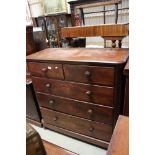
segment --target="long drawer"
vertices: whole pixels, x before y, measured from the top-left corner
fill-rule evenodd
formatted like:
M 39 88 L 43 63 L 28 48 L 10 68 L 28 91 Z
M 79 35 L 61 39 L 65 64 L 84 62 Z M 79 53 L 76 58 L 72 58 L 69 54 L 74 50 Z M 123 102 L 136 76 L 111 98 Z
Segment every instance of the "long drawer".
M 60 97 L 52 95 L 45 94 L 39 93 L 37 93 L 37 98 L 39 102 L 40 106 L 47 108 L 65 113 L 76 116 L 99 122 L 104 123 L 112 124 L 113 122 L 113 108 L 109 107 L 105 107 L 98 105 L 93 105 L 95 104 L 80 101 L 69 99 L 62 97 Z
M 114 67 L 104 67 L 94 66 L 78 65 L 63 65 L 65 77 L 66 80 L 80 82 L 96 84 L 101 84 L 111 86 L 115 85 L 114 84 Z
M 90 102 L 94 102 L 95 103 L 109 106 L 113 106 L 113 87 L 97 86 L 98 85 L 83 84 L 71 82 L 64 81 L 58 80 L 47 79 L 43 78 L 39 78 L 33 77 L 32 80 L 36 91 L 39 92 L 47 93 L 60 96 L 66 97 L 79 100 Z
M 36 63 L 30 62 L 32 63 L 28 63 L 29 71 L 30 71 L 32 76 L 42 77 L 51 78 L 64 79 L 63 71 L 62 66 L 62 64 L 57 64 L 41 63 Z
M 45 108 L 41 108 L 41 111 L 45 122 L 56 126 L 59 127 L 70 130 L 76 132 L 92 137 L 99 139 L 104 140 L 109 142 L 112 134 L 112 127 L 111 125 L 103 124 L 78 118 L 70 115 L 65 114 L 51 110 Z

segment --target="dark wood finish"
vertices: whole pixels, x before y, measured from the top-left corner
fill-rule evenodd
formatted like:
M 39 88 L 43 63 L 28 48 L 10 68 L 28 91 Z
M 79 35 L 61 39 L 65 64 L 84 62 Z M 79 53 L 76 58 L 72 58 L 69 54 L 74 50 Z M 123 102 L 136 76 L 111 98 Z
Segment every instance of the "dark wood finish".
M 45 122 L 44 127 L 48 128 L 49 129 L 53 130 L 62 134 L 67 135 L 74 138 L 81 140 L 90 144 L 93 144 L 100 147 L 104 148 L 108 148 L 109 142 L 108 142 L 101 140 L 95 138 L 80 134 L 81 133 L 73 132 L 73 131 L 62 128 L 49 124 Z
M 33 34 L 34 41 L 35 45 L 36 51 L 39 51 L 47 48 L 46 37 L 46 35 L 44 31 L 34 31 Z
M 32 78 L 33 84 L 37 92 L 41 92 L 56 95 L 66 97 L 74 99 L 81 100 L 89 102 L 93 102 L 99 104 L 110 106 L 113 106 L 113 87 L 97 86 L 98 85 L 83 84 L 71 82 L 56 80 L 50 80 L 42 78 L 38 78 L 34 77 L 36 78 Z
M 35 52 L 36 51 L 35 46 L 35 44 L 33 36 L 33 26 L 26 26 L 26 55 L 29 55 Z
M 129 118 L 124 116 L 119 116 L 116 126 L 114 130 L 114 133 L 113 134 L 108 148 L 107 155 L 129 155 Z
M 63 48 L 59 49 L 58 48 L 54 49 L 48 49 L 38 52 L 27 57 L 28 68 L 30 63 L 43 64 L 61 64 L 62 66 L 63 75 L 64 79 L 50 78 L 45 75 L 41 77 L 37 75 L 32 75 L 32 79 L 35 90 L 40 107 L 42 109 L 43 119 L 43 126 L 53 130 L 70 136 L 95 145 L 102 147 L 107 148 L 108 144 L 117 120 L 122 108 L 123 104 L 123 94 L 124 90 L 123 75 L 123 70 L 125 65 L 128 58 L 128 49 L 96 49 L 74 48 Z M 86 80 L 90 75 L 91 72 L 92 80 Z M 89 76 L 86 79 L 83 75 Z
M 111 125 L 103 124 L 86 120 L 87 119 L 82 119 L 74 116 L 68 115 L 51 110 L 45 108 L 41 108 L 41 111 L 43 115 L 44 121 L 45 122 L 49 124 L 51 124 L 55 126 L 63 128 L 86 135 L 91 137 L 96 138 L 101 140 L 110 141 L 111 136 L 112 132 L 112 127 Z
M 87 83 L 98 84 L 102 84 L 112 86 L 114 85 L 114 68 L 110 67 L 104 67 L 94 66 L 78 65 L 65 65 L 63 66 L 65 74 L 65 79 L 71 81 L 82 82 Z
M 42 127 L 42 123 L 31 119 L 30 120 L 27 116 L 26 120 L 28 123 L 41 127 Z
M 40 135 L 36 132 L 37 131 L 33 129 L 35 128 L 32 128 L 27 122 L 26 124 L 26 155 L 46 155 L 45 149 L 42 142 Z
M 129 59 L 124 69 L 124 74 L 126 77 L 125 92 L 124 107 L 123 111 L 123 115 L 128 116 L 129 116 Z
M 26 91 L 26 116 L 29 120 L 33 120 L 30 122 L 33 124 L 38 124 L 40 127 L 41 121 L 41 115 L 38 104 L 36 98 L 32 83 L 30 77 L 28 80 L 27 78 Z M 37 122 L 39 123 L 36 123 Z
M 75 153 L 65 149 L 56 145 L 43 140 L 43 144 L 46 151 L 46 155 L 79 155 Z
M 51 78 L 64 79 L 63 71 L 62 66 L 62 64 L 57 64 L 41 63 L 29 63 L 28 66 L 32 76 L 43 77 Z
M 48 108 L 54 110 L 65 113 L 75 116 L 77 116 L 83 118 L 84 118 L 98 122 L 110 124 L 112 124 L 113 120 L 112 118 L 113 114 L 113 108 L 109 107 L 104 107 L 100 105 L 92 104 L 93 103 L 83 102 L 79 101 L 57 96 L 40 93 L 37 93 L 37 97 L 40 105 L 42 107 Z
M 47 49 L 46 49 L 36 53 L 29 56 L 27 56 L 27 62 L 31 61 L 38 62 L 50 62 L 65 63 L 65 62 L 70 64 L 71 63 L 79 63 L 83 65 L 84 64 L 96 64 L 104 66 L 103 65 L 111 64 L 113 65 L 122 64 L 127 61 L 128 55 L 128 49 L 122 48 L 124 49 L 120 49 L 118 48 L 114 49 L 106 48 L 108 49 L 95 48 L 91 49 L 93 48 L 59 48 L 51 49 L 53 48 L 49 48 Z

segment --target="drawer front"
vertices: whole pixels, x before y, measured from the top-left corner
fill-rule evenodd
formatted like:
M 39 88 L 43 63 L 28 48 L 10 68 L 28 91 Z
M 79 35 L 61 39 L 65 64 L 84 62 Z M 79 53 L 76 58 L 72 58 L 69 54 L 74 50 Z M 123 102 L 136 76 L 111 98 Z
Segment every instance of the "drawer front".
M 92 137 L 103 140 L 107 141 L 111 141 L 110 140 L 112 133 L 112 126 L 110 125 L 98 123 L 91 121 L 87 121 L 89 120 L 82 119 L 69 115 L 58 112 L 53 111 L 45 108 L 41 108 L 41 113 L 42 111 L 43 118 L 45 122 L 56 126 L 59 127 L 63 128 L 76 132 Z
M 28 67 L 30 72 L 31 72 L 32 76 L 43 77 L 51 78 L 64 79 L 63 71 L 62 66 L 62 64 L 56 64 L 40 63 L 28 63 Z
M 99 104 L 111 106 L 113 106 L 113 88 L 111 87 L 95 86 L 87 84 L 84 84 L 74 83 L 58 80 L 51 80 L 40 78 L 34 78 L 33 76 L 32 80 L 36 91 L 39 92 L 47 93 L 60 96 L 74 99 L 81 100 L 89 102 L 93 102 Z
M 69 114 L 84 118 L 95 121 L 99 122 L 104 123 L 112 124 L 113 118 L 112 120 L 113 112 L 113 108 L 111 108 L 95 105 L 86 102 L 82 102 L 75 100 L 67 99 L 62 97 L 58 97 L 56 96 L 38 93 L 37 92 L 37 96 L 40 106 L 52 109 L 53 110 L 54 110 Z
M 112 67 L 105 67 L 93 66 L 77 65 L 63 65 L 65 75 L 65 79 L 70 81 L 74 81 L 87 83 L 98 84 L 102 84 L 112 86 L 114 85 L 114 68 Z

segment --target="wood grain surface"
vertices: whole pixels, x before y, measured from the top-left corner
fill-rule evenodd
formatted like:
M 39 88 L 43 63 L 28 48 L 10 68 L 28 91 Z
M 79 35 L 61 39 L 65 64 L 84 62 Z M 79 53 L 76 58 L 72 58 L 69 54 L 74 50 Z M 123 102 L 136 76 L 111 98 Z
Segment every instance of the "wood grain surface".
M 113 133 L 110 143 L 108 148 L 107 155 L 129 155 L 129 118 L 125 116 L 119 116 L 118 120 Z
M 62 37 L 90 37 L 95 36 L 112 37 L 120 37 L 127 36 L 129 34 L 128 29 L 129 29 L 129 25 L 127 24 L 103 24 L 105 25 L 100 25 L 86 26 L 74 27 L 70 27 L 62 28 L 61 33 Z
M 112 49 L 114 48 L 103 48 L 105 49 L 97 48 L 48 48 L 46 49 L 28 56 L 27 57 L 27 61 L 57 61 L 66 62 L 64 61 L 71 62 L 93 62 L 100 63 L 115 64 L 120 64 L 125 63 L 128 57 L 128 49 L 122 48 L 123 49 L 118 48 Z

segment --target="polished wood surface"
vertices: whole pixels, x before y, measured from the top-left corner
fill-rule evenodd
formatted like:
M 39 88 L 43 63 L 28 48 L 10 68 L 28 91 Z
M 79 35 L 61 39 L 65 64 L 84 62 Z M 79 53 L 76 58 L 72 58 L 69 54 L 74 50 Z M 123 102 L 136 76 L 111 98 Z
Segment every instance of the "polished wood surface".
M 114 93 L 113 87 L 98 86 L 96 85 L 85 84 L 70 82 L 65 81 L 48 79 L 40 78 L 33 77 L 32 79 L 34 87 L 37 92 L 41 92 L 51 94 L 74 99 L 81 100 L 88 102 L 93 102 L 97 104 L 100 104 L 109 106 L 113 106 L 113 91 Z
M 46 123 L 45 122 L 44 127 L 45 127 L 52 130 L 53 131 L 59 132 L 59 133 L 70 136 L 71 137 L 75 138 L 88 143 L 92 145 L 92 144 L 98 146 L 96 147 L 100 147 L 106 149 L 107 149 L 107 148 L 109 144 L 110 143 L 102 140 L 101 140 L 85 135 L 75 132 L 73 132 L 73 131 L 62 128 Z
M 113 108 L 111 107 L 103 107 L 103 106 L 91 103 L 85 102 L 80 101 L 67 98 L 55 96 L 54 95 L 50 95 L 41 93 L 37 93 L 37 96 L 40 106 L 43 107 L 47 108 L 61 112 L 73 115 L 79 117 L 84 118 L 98 122 L 110 124 L 112 124 L 113 120 L 112 118 L 113 114 Z
M 28 63 L 29 71 L 30 71 L 32 76 L 43 77 L 51 78 L 64 79 L 63 71 L 62 66 L 62 64 L 56 64 L 40 63 Z
M 43 114 L 44 123 L 46 123 L 59 127 L 63 128 L 76 132 L 92 137 L 96 138 L 101 140 L 110 141 L 111 136 L 112 132 L 112 126 L 107 124 L 103 124 L 91 121 L 85 120 L 87 119 L 82 119 L 77 117 L 65 114 L 51 110 L 45 108 L 41 108 L 42 116 Z
M 59 49 L 47 49 L 31 55 L 27 57 L 28 68 L 30 63 L 35 63 L 35 68 L 31 69 L 32 80 L 40 107 L 42 110 L 41 112 L 43 116 L 43 125 L 44 127 L 81 140 L 86 142 L 92 144 L 105 148 L 107 148 L 111 136 L 117 120 L 122 108 L 123 102 L 123 95 L 124 90 L 123 79 L 123 70 L 125 65 L 128 58 L 128 49 L 97 49 L 71 48 Z M 44 64 L 49 64 L 44 68 L 48 68 L 48 65 L 60 65 L 63 67 L 58 68 L 59 72 L 63 73 L 63 79 L 59 79 L 59 73 L 57 77 L 51 76 L 47 76 L 47 73 L 42 74 L 34 74 L 36 71 L 41 69 L 40 64 L 44 66 Z M 52 71 L 54 72 L 49 74 L 54 74 L 55 70 Z
M 56 145 L 43 140 L 43 144 L 46 151 L 46 155 L 79 155 L 75 153 L 65 149 Z
M 124 106 L 123 111 L 123 115 L 128 116 L 129 116 L 129 59 L 124 69 L 124 74 L 126 77 L 125 92 Z
M 113 134 L 108 148 L 107 155 L 129 155 L 129 118 L 124 116 L 119 116 L 117 123 L 115 127 L 114 132 Z
M 64 69 L 65 75 L 66 80 L 80 82 L 84 83 L 101 84 L 112 86 L 114 85 L 114 71 L 115 71 L 113 67 L 104 67 L 94 66 L 78 65 L 64 65 Z
M 61 33 L 62 37 L 90 37 L 94 36 L 111 37 L 123 37 L 128 36 L 129 32 L 128 33 L 129 29 L 129 25 L 127 24 L 105 24 L 103 25 L 98 25 L 88 26 L 72 27 L 62 28 Z
M 120 64 L 125 63 L 128 57 L 128 49 L 122 49 L 118 48 L 114 49 L 110 48 L 109 49 L 93 48 L 94 49 L 90 48 L 49 48 L 33 54 L 29 56 L 27 56 L 27 61 L 50 61 L 69 62 L 78 62 L 85 63 L 83 62 L 92 63 L 99 63 L 116 64 Z

